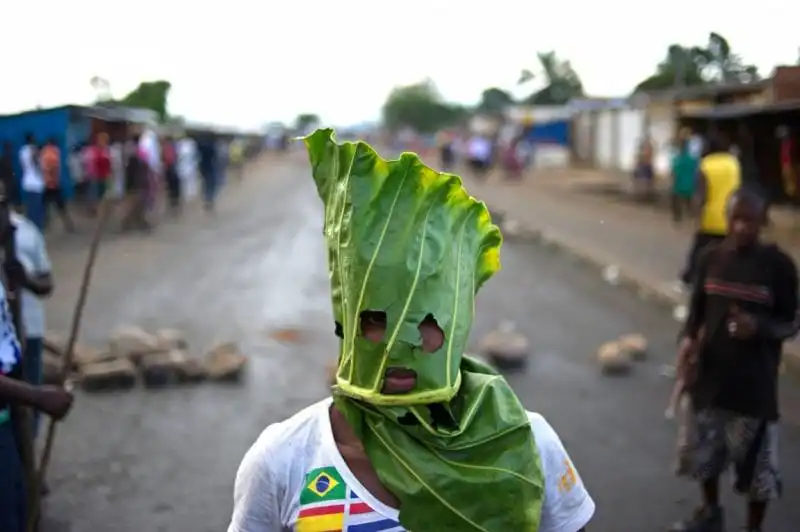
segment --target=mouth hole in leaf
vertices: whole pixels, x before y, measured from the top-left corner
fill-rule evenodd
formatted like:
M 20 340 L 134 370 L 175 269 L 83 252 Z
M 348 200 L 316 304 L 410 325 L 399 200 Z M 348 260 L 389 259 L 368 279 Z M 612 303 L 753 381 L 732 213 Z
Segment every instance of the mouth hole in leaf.
M 387 322 L 386 313 L 382 311 L 366 310 L 361 312 L 360 317 L 361 335 L 367 340 L 374 343 L 378 343 L 382 341 L 385 335 Z
M 435 403 L 428 406 L 434 428 L 441 428 L 449 430 L 454 430 L 458 429 L 458 424 L 449 411 L 441 404 Z
M 335 332 L 334 330 L 335 335 L 341 339 L 343 339 L 343 328 L 341 323 L 337 321 L 336 323 L 335 321 Z
M 421 336 L 422 342 L 422 350 L 427 353 L 432 353 L 439 350 L 443 345 L 445 341 L 445 335 L 432 314 L 428 314 L 418 326 L 418 330 Z

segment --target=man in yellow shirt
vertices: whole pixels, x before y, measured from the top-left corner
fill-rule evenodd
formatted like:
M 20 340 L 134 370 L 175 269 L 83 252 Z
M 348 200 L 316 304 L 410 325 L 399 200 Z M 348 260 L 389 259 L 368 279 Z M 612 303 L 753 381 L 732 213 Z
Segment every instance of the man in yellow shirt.
M 701 159 L 699 166 L 697 189 L 697 199 L 701 207 L 700 222 L 699 227 L 694 236 L 687 260 L 686 266 L 680 278 L 685 284 L 690 285 L 694 283 L 696 275 L 697 259 L 701 251 L 710 244 L 721 241 L 728 233 L 727 211 L 729 199 L 741 184 L 741 169 L 738 159 L 728 151 L 727 144 L 719 134 L 713 134 L 709 137 L 707 154 Z
M 228 158 L 230 167 L 237 180 L 241 181 L 243 177 L 244 156 L 245 148 L 243 139 L 239 138 L 235 138 L 230 142 Z

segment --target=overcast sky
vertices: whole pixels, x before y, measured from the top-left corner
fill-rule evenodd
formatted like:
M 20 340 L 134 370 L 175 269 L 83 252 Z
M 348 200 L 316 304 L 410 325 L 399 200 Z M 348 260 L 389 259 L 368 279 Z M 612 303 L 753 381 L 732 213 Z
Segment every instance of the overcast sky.
M 482 89 L 493 85 L 513 90 L 520 68 L 537 68 L 536 52 L 551 49 L 572 61 L 590 95 L 626 95 L 637 82 L 651 73 L 670 43 L 703 44 L 710 30 L 724 34 L 738 53 L 767 73 L 777 64 L 795 62 L 800 44 L 800 3 L 787 0 L 760 0 L 756 5 L 719 0 L 674 0 L 660 4 L 642 4 L 627 0 L 566 0 L 543 3 L 526 0 L 457 1 L 433 0 L 278 0 L 211 0 L 207 3 L 172 0 L 42 0 L 31 2 L 8 0 L 0 9 L 4 23 L 0 41 L 3 58 L 0 79 L 0 114 L 32 107 L 91 102 L 94 92 L 89 82 L 93 75 L 109 79 L 113 94 L 120 97 L 143 80 L 167 79 L 173 83 L 169 110 L 193 120 L 255 128 L 273 120 L 291 121 L 300 112 L 318 113 L 326 123 L 342 125 L 378 118 L 383 101 L 392 87 L 431 76 L 447 98 L 465 103 L 476 102 Z

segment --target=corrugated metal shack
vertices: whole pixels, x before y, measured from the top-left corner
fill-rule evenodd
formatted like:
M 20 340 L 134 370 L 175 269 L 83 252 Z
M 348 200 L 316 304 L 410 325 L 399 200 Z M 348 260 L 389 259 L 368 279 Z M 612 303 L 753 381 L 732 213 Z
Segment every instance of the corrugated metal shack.
M 15 154 L 23 144 L 27 134 L 32 134 L 38 144 L 53 138 L 59 146 L 62 156 L 62 189 L 67 199 L 72 198 L 74 181 L 69 170 L 68 157 L 75 148 L 91 140 L 96 133 L 104 131 L 113 136 L 124 134 L 131 125 L 154 125 L 157 121 L 157 114 L 149 110 L 124 107 L 113 104 L 101 104 L 94 106 L 67 105 L 53 108 L 31 110 L 15 114 L 0 116 L 0 145 L 9 140 Z M 18 158 L 14 157 L 14 171 L 18 181 L 22 175 Z

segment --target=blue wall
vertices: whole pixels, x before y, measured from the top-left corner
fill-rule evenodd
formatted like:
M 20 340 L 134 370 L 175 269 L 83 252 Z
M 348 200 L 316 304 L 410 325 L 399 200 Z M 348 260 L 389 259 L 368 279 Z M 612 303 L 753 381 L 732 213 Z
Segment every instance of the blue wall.
M 27 133 L 32 133 L 38 145 L 52 137 L 56 138 L 61 151 L 62 167 L 62 191 L 67 199 L 71 198 L 73 193 L 73 181 L 68 162 L 69 153 L 75 145 L 88 139 L 90 127 L 89 121 L 83 119 L 71 120 L 72 108 L 68 107 L 60 107 L 51 109 L 39 110 L 8 116 L 0 116 L 0 144 L 9 140 L 12 144 L 15 156 L 13 161 L 15 174 L 19 184 L 21 177 L 21 169 L 17 154 L 24 143 L 24 138 Z
M 525 138 L 529 141 L 535 143 L 555 144 L 565 146 L 569 146 L 570 140 L 570 122 L 566 120 L 559 120 L 550 122 L 538 124 L 534 124 L 526 131 Z

